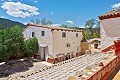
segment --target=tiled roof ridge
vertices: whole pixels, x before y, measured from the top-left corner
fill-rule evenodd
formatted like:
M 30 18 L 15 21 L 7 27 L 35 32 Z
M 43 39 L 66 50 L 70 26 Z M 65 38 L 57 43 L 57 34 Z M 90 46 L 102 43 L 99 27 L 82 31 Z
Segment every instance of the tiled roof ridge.
M 120 8 L 114 8 L 116 9 L 112 9 L 112 10 L 107 12 L 104 14 L 99 16 L 99 18 L 100 20 L 107 19 L 111 18 L 120 17 Z
M 78 31 L 82 32 L 82 30 L 74 29 L 65 28 L 61 28 L 57 26 L 53 27 L 54 26 L 45 25 L 33 24 L 29 23 L 25 26 L 32 26 L 45 28 L 56 30 L 66 30 L 70 31 L 68 30 L 73 31 Z

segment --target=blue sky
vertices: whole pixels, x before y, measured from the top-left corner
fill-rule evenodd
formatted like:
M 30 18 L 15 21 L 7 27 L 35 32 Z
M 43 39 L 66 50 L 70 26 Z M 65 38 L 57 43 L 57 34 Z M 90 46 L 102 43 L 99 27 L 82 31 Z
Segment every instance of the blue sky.
M 30 22 L 30 18 L 31 19 L 45 18 L 50 20 L 54 23 L 52 24 L 64 24 L 69 23 L 76 26 L 84 26 L 85 22 L 86 21 L 92 18 L 98 19 L 98 16 L 105 13 L 106 12 L 112 9 L 112 6 L 117 7 L 119 7 L 120 5 L 120 0 L 0 0 L 0 17 L 2 17 L 16 21 L 23 22 L 21 23 L 26 23 Z

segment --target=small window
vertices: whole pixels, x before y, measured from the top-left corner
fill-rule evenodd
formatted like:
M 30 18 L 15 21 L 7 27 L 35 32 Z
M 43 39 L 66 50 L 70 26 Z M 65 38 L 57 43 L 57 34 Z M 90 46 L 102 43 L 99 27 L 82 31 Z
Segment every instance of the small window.
M 66 33 L 64 32 L 62 32 L 62 37 L 66 37 Z
M 76 37 L 78 37 L 78 33 L 76 33 Z
M 41 36 L 45 36 L 45 31 L 41 31 Z
M 68 43 L 65 45 L 68 47 L 70 47 L 70 44 Z
M 77 51 L 81 50 L 80 49 L 79 45 L 77 48 Z
M 35 37 L 35 32 L 32 32 L 32 37 Z

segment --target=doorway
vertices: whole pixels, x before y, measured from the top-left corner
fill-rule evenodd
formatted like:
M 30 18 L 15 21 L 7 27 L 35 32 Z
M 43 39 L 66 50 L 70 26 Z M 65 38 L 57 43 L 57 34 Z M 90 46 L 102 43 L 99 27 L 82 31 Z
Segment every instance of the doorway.
M 48 56 L 48 46 L 44 47 L 40 47 L 40 57 L 42 61 L 46 61 L 47 56 L 46 58 L 47 54 Z

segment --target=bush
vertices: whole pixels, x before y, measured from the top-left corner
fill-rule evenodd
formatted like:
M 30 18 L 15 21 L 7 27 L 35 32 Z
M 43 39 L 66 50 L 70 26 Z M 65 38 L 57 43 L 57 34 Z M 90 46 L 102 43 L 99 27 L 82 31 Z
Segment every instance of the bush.
M 29 57 L 33 57 L 32 56 L 38 53 L 39 47 L 37 38 L 31 38 L 25 41 L 25 42 L 27 49 L 27 54 L 25 54 Z
M 31 38 L 25 41 L 24 40 L 22 32 L 22 29 L 18 26 L 14 26 L 14 27 L 2 30 L 0 30 L 0 62 L 2 61 L 6 61 L 6 62 L 11 58 L 15 58 L 26 57 L 24 56 L 30 57 L 34 55 L 35 54 L 37 54 L 39 49 L 38 42 L 37 38 Z
M 4 61 L 9 59 L 9 58 L 14 56 L 18 57 L 22 56 L 27 52 L 25 52 L 27 48 L 26 47 L 24 43 L 24 37 L 23 39 L 22 29 L 18 26 L 14 26 L 14 27 L 2 30 L 0 30 L 0 61 Z
M 11 55 L 9 54 L 7 50 L 8 50 L 6 45 L 4 45 L 0 44 L 0 62 L 8 60 Z

